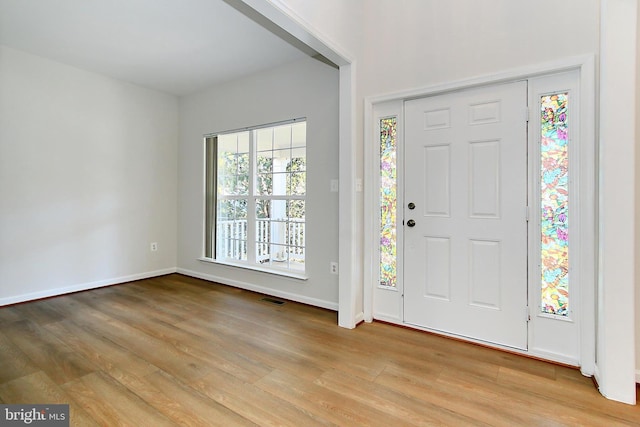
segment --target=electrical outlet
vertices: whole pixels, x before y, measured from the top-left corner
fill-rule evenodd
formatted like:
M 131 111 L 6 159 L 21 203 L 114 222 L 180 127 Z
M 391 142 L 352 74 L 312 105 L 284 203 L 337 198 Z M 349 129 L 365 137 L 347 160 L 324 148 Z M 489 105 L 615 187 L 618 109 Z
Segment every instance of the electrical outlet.
M 332 179 L 330 182 L 330 191 L 333 192 L 338 192 L 339 190 L 339 181 L 336 179 Z
M 158 244 L 157 242 L 153 242 L 151 243 L 150 244 L 150 251 L 154 252 L 158 250 Z
M 338 263 L 336 262 L 331 262 L 330 265 L 330 270 L 331 274 L 335 274 L 337 275 L 339 271 L 338 267 Z

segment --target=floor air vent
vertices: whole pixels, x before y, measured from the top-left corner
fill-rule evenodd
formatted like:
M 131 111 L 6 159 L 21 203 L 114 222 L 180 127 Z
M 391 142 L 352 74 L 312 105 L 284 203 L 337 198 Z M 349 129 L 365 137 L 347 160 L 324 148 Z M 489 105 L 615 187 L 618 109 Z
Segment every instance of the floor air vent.
M 263 298 L 260 300 L 266 302 L 276 305 L 284 305 L 285 303 L 286 302 L 275 299 L 267 297 Z

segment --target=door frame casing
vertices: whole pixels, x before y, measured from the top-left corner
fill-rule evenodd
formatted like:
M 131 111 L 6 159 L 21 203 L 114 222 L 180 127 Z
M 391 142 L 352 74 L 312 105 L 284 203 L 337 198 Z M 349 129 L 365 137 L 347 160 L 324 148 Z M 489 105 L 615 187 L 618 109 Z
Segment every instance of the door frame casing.
M 365 321 L 370 322 L 374 320 L 374 307 L 379 265 L 378 261 L 379 229 L 378 221 L 379 185 L 378 145 L 374 144 L 376 123 L 375 118 L 376 108 L 386 103 L 398 105 L 397 114 L 400 120 L 403 114 L 402 104 L 405 100 L 431 96 L 464 89 L 538 77 L 578 69 L 580 94 L 580 146 L 579 159 L 580 181 L 577 207 L 581 213 L 581 224 L 578 231 L 580 243 L 572 252 L 579 259 L 580 293 L 578 304 L 580 310 L 579 363 L 582 374 L 590 376 L 595 373 L 596 306 L 595 302 L 596 282 L 596 213 L 597 209 L 595 164 L 596 154 L 595 127 L 595 55 L 585 55 L 509 70 L 498 73 L 378 96 L 366 97 L 364 101 L 364 176 L 365 180 L 364 197 L 364 288 L 363 292 Z M 394 304 L 397 309 L 397 313 L 386 313 L 381 316 L 376 313 L 376 319 L 403 325 L 402 300 L 402 288 L 395 292 Z M 522 353 L 536 356 L 532 350 Z M 549 359 L 548 353 L 537 356 Z M 399 140 L 398 147 L 404 143 Z

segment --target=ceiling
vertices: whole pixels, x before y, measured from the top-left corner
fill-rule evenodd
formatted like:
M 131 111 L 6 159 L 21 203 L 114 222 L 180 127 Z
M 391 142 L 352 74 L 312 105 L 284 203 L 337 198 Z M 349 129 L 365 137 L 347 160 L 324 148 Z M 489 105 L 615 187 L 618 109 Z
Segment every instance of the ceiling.
M 195 92 L 214 85 L 314 54 L 292 40 L 285 41 L 286 35 L 271 26 L 271 31 L 256 23 L 262 21 L 256 13 L 241 13 L 247 7 L 239 0 L 0 0 L 0 44 L 80 68 L 179 96 Z

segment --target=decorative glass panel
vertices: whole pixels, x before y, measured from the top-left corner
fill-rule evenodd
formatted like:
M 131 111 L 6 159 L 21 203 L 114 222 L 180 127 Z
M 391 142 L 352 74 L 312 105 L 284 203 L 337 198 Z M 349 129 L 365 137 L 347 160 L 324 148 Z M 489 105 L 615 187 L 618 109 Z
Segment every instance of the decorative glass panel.
M 396 223 L 397 201 L 397 142 L 396 138 L 397 124 L 397 117 L 380 119 L 380 237 L 380 285 L 387 287 L 396 287 L 397 272 L 396 265 Z
M 541 201 L 541 312 L 554 315 L 569 316 L 569 264 L 568 227 L 569 221 L 568 198 L 568 123 L 567 110 L 569 93 L 558 93 L 541 97 L 540 105 L 541 121 L 541 173 L 540 177 Z

